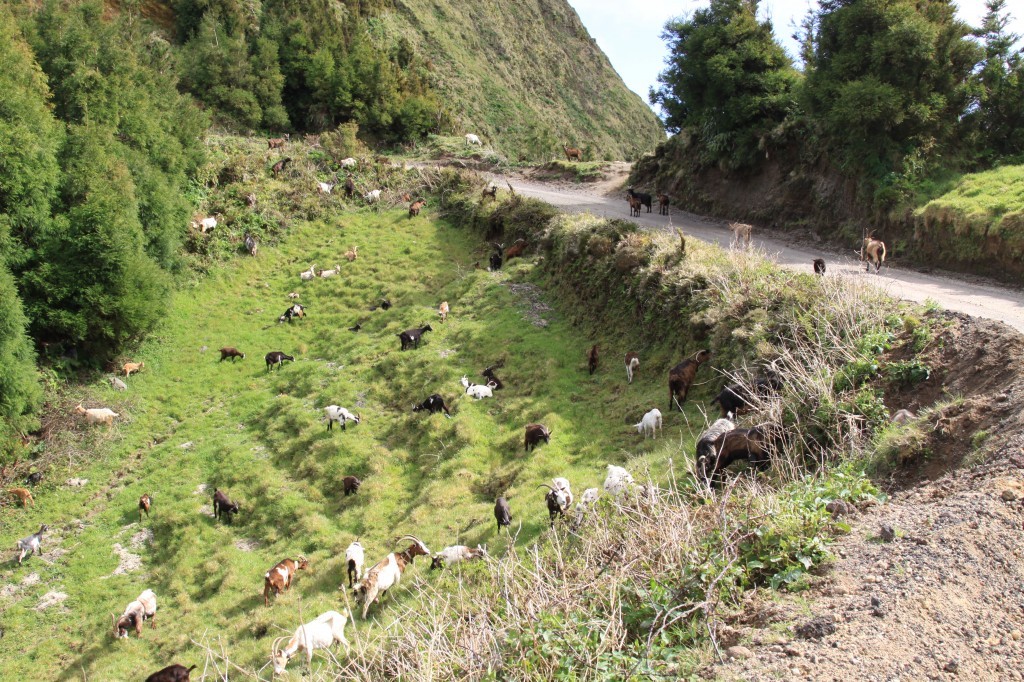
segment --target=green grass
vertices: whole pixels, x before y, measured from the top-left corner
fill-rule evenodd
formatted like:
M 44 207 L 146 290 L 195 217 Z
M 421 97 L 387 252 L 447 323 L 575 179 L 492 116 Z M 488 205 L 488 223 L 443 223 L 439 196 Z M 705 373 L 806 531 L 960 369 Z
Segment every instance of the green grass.
M 999 167 L 985 172 L 964 175 L 956 183 L 954 187 L 918 208 L 915 213 L 928 221 L 956 223 L 958 233 L 1009 237 L 1014 234 L 1019 239 L 1024 231 L 1024 164 Z
M 548 523 L 540 483 L 564 474 L 579 492 L 603 481 L 605 464 L 631 462 L 636 474 L 647 464 L 657 478 L 671 456 L 691 451 L 693 434 L 703 423 L 692 396 L 685 419 L 665 411 L 665 439 L 644 442 L 628 424 L 665 399 L 662 374 L 645 370 L 668 362 L 667 349 L 647 348 L 652 360 L 627 387 L 618 357 L 625 348 L 611 339 L 580 337 L 554 299 L 546 328 L 525 322 L 521 302 L 503 283 L 534 278 L 527 262 L 494 274 L 470 266 L 485 255 L 476 239 L 443 223 L 390 212 L 341 213 L 324 223 L 302 224 L 258 257 L 212 268 L 208 277 L 180 291 L 163 326 L 132 357 L 147 363 L 125 394 L 113 393 L 100 377 L 90 386 L 72 389 L 68 399 L 112 407 L 123 416 L 113 431 L 83 430 L 74 447 L 89 464 L 80 471 L 52 470 L 37 491 L 35 509 L 0 509 L 0 541 L 9 547 L 44 521 L 52 527 L 42 546 L 65 553 L 1 565 L 0 584 L 20 585 L 33 572 L 40 580 L 0 599 L 5 651 L 0 660 L 11 679 L 131 679 L 173 662 L 201 663 L 192 639 L 227 649 L 234 663 L 250 671 L 265 664 L 273 639 L 324 610 L 342 605 L 343 551 L 358 536 L 373 562 L 391 550 L 394 537 L 413 532 L 435 550 L 452 543 L 487 543 L 494 554 L 506 546 L 493 527 L 491 494 L 480 494 L 496 476 L 515 476 L 507 492 L 524 546 L 542 535 Z M 142 640 L 112 641 L 110 618 L 148 586 L 158 595 L 157 629 L 145 628 Z M 291 592 L 265 608 L 261 600 L 262 576 L 277 560 L 302 553 L 311 560 L 310 570 L 299 574 Z M 464 395 L 457 379 L 504 359 L 499 375 L 507 385 L 493 400 L 473 401 Z M 108 578 L 119 562 L 112 548 L 146 527 L 153 531 L 152 541 L 132 551 L 142 557 L 141 571 Z M 243 506 L 234 523 L 216 523 L 208 513 L 213 487 L 224 489 Z M 340 404 L 363 414 L 363 424 L 328 433 L 321 418 L 327 404 Z M 524 423 L 540 420 L 553 429 L 552 442 L 527 455 L 521 446 Z M 455 419 L 410 412 L 412 406 L 435 391 L 445 395 Z M 418 350 L 399 352 L 398 331 L 429 322 L 435 327 Z M 312 262 L 326 268 L 341 262 L 342 276 L 301 284 L 297 274 Z M 294 289 L 310 316 L 290 325 L 275 323 Z M 595 341 L 605 342 L 604 366 L 592 377 L 586 374 L 584 352 Z M 389 621 L 389 600 L 351 630 L 350 638 Z M 297 357 L 279 372 L 267 373 L 261 356 L 278 348 Z M 135 503 L 144 491 L 154 495 L 153 517 L 139 525 Z M 68 594 L 63 606 L 35 611 L 39 597 L 54 589 Z M 234 345 L 249 354 L 244 361 L 219 363 L 217 347 Z M 357 496 L 343 498 L 340 479 L 353 473 L 365 481 Z M 452 316 L 441 326 L 434 309 L 441 300 L 450 301 Z M 72 473 L 90 480 L 81 490 L 60 485 Z M 390 311 L 367 311 L 384 294 L 396 305 Z M 341 256 L 350 245 L 359 245 L 360 258 L 350 265 Z M 242 540 L 259 543 L 253 552 L 235 546 Z M 356 334 L 346 330 L 358 321 L 364 328 Z M 403 600 L 401 585 L 388 599 Z
M 605 162 L 599 161 L 574 162 L 562 160 L 554 160 L 538 168 L 534 176 L 538 179 L 548 180 L 553 179 L 568 179 L 579 183 L 596 181 L 602 179 L 604 170 L 609 165 Z

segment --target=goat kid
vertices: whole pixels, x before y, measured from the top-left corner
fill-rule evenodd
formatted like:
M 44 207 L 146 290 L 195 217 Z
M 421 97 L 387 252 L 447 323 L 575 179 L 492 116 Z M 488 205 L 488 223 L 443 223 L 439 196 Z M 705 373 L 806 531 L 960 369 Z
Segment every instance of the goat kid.
M 357 493 L 361 485 L 361 480 L 355 476 L 345 476 L 343 479 L 343 487 L 344 495 L 346 496 Z
M 439 305 L 438 312 L 442 323 L 445 323 L 450 311 L 449 305 L 447 301 L 444 301 Z
M 445 548 L 432 556 L 431 566 L 429 570 L 442 569 L 452 564 L 483 559 L 488 555 L 485 547 L 478 545 L 475 549 L 464 545 L 453 545 Z
M 468 377 L 465 374 L 460 380 L 465 390 L 466 394 L 479 400 L 488 397 L 493 397 L 493 390 L 497 385 L 490 381 L 487 385 L 472 384 L 468 381 Z
M 17 541 L 17 548 L 20 552 L 18 560 L 20 566 L 23 560 L 27 556 L 31 556 L 34 552 L 41 556 L 41 539 L 43 535 L 48 529 L 47 525 L 43 524 L 37 532 L 31 535 Z
M 102 423 L 108 426 L 112 426 L 115 418 L 119 417 L 119 414 L 114 412 L 108 408 L 92 408 L 86 409 L 80 404 L 73 410 L 75 414 L 84 415 L 88 424 L 97 424 Z
M 25 488 L 16 487 L 7 490 L 7 492 L 18 499 L 22 507 L 34 506 L 34 499 L 31 492 Z
M 345 558 L 348 581 L 349 581 L 348 587 L 352 588 L 355 582 L 362 580 L 365 566 L 365 551 L 357 538 L 347 548 L 345 552 Z
M 634 199 L 638 199 L 641 205 L 647 208 L 647 213 L 652 213 L 652 201 L 653 199 L 651 195 L 647 193 L 638 193 L 630 186 L 627 190 L 627 197 L 633 197 Z M 636 212 L 639 216 L 639 211 Z
M 123 365 L 122 370 L 127 379 L 130 375 L 130 374 L 134 372 L 136 373 L 140 371 L 144 368 L 144 362 L 134 363 L 136 362 L 128 362 Z
M 240 510 L 239 504 L 230 500 L 225 493 L 215 488 L 213 499 L 214 518 L 219 519 L 225 515 L 230 522 L 232 514 L 237 514 Z
M 238 358 L 245 360 L 245 354 L 234 347 L 224 347 L 219 350 L 221 357 L 219 362 L 221 362 L 230 357 L 233 363 Z
M 263 594 L 265 601 L 265 606 L 269 606 L 269 597 L 271 592 L 277 597 L 283 591 L 288 591 L 295 575 L 298 570 L 305 570 L 308 566 L 308 560 L 301 555 L 296 559 L 288 558 L 281 561 L 264 575 L 265 582 Z
M 627 352 L 625 355 L 625 364 L 628 383 L 632 383 L 633 376 L 635 371 L 640 365 L 638 354 L 634 352 Z
M 433 394 L 420 404 L 413 407 L 413 412 L 424 411 L 428 411 L 431 415 L 441 411 L 445 413 L 446 417 L 450 419 L 452 416 L 447 406 L 445 405 L 443 397 L 439 394 Z
M 738 223 L 733 222 L 728 224 L 732 237 L 730 243 L 730 249 L 734 249 L 741 243 L 744 250 L 750 249 L 752 226 L 748 224 Z
M 327 421 L 327 430 L 331 432 L 334 422 L 338 422 L 341 426 L 342 430 L 346 430 L 346 423 L 350 421 L 358 425 L 361 421 L 361 416 L 350 412 L 346 408 L 335 405 L 331 405 L 324 408 Z
M 138 504 L 140 523 L 142 523 L 143 517 L 143 513 L 144 511 L 147 518 L 148 518 L 150 514 L 152 499 L 149 494 L 143 494 L 140 498 Z
M 503 526 L 510 527 L 512 518 L 509 504 L 505 497 L 500 497 L 495 501 L 494 514 L 497 524 L 497 530 L 499 533 Z

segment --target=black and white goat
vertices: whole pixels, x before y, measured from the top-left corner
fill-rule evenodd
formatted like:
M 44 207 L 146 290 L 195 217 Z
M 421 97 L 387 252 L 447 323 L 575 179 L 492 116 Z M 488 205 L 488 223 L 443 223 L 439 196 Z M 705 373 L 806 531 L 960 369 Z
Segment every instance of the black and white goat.
M 452 418 L 449 408 L 445 404 L 443 397 L 439 394 L 434 393 L 421 403 L 413 407 L 413 412 L 424 411 L 428 411 L 431 415 L 443 411 L 448 419 Z
M 333 423 L 337 422 L 341 425 L 342 431 L 346 430 L 346 424 L 350 421 L 358 425 L 361 421 L 361 415 L 354 414 L 345 408 L 337 405 L 331 405 L 324 408 L 327 421 L 327 430 L 332 431 Z
M 465 390 L 466 394 L 479 400 L 488 397 L 493 397 L 493 390 L 498 386 L 494 381 L 490 382 L 486 385 L 472 384 L 468 381 L 468 377 L 464 375 L 460 380 Z
M 414 328 L 406 330 L 404 332 L 397 334 L 401 342 L 401 350 L 406 350 L 411 346 L 417 348 L 423 334 L 433 329 L 429 324 L 428 324 L 420 328 Z

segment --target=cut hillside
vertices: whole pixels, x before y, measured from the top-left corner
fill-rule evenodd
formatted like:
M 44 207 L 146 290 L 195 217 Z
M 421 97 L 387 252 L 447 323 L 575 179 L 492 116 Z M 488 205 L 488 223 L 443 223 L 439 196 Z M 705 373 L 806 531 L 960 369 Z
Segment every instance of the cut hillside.
M 520 156 L 532 161 L 544 161 L 562 154 L 562 144 L 583 149 L 585 160 L 634 160 L 664 140 L 663 126 L 642 98 L 628 89 L 566 0 L 522 0 L 514 3 L 491 0 L 464 4 L 455 0 L 395 0 L 393 9 L 380 17 L 390 29 L 410 38 L 418 52 L 431 57 L 437 84 L 465 133 L 473 133 L 514 160 Z

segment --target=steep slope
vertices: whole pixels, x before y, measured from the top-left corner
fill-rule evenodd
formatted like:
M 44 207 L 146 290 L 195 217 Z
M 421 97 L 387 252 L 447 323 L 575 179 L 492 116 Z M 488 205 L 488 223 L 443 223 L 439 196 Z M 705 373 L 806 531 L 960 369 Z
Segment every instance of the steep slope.
M 466 4 L 449 0 L 394 0 L 394 10 L 383 15 L 385 23 L 411 40 L 419 52 L 429 56 L 437 73 L 437 85 L 451 105 L 457 124 L 511 155 L 522 155 L 532 160 L 546 160 L 564 144 L 589 150 L 588 158 L 633 159 L 665 138 L 662 125 L 638 95 L 629 91 L 566 0 L 523 0 L 513 3 L 490 0 Z

